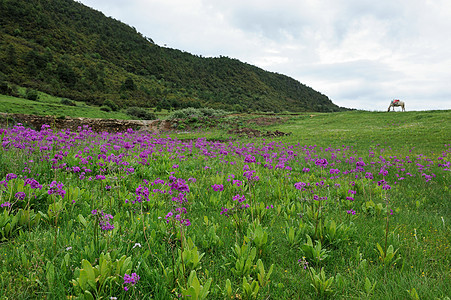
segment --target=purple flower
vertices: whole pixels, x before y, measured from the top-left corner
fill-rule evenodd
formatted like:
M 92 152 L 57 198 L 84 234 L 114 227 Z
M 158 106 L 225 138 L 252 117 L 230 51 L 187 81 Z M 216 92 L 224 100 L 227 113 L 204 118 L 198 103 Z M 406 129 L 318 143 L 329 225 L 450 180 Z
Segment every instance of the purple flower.
M 5 202 L 1 204 L 0 207 L 3 207 L 1 208 L 6 207 L 10 208 L 11 207 L 11 203 L 9 202 Z
M 227 218 L 228 216 L 227 211 L 228 213 L 229 209 L 222 207 L 222 209 L 220 213 L 222 216 L 224 214 Z
M 23 192 L 18 192 L 15 194 L 15 198 L 19 200 L 24 200 L 26 196 L 27 195 Z
M 50 189 L 46 192 L 50 195 L 54 194 L 59 195 L 64 199 L 66 192 L 67 191 L 63 190 L 64 184 L 60 182 L 52 181 L 50 185 L 49 186 Z
M 388 171 L 382 168 L 381 169 L 379 173 L 380 174 L 383 176 L 387 176 L 388 175 Z
M 307 184 L 303 182 L 297 182 L 299 183 L 295 183 L 294 185 L 296 189 L 301 190 L 307 186 Z
M 387 182 L 383 179 L 377 182 L 378 187 L 379 186 L 383 185 Z
M 102 211 L 101 211 L 99 216 L 98 211 L 97 209 L 91 211 L 91 214 L 99 217 L 97 217 L 99 221 L 99 225 L 102 231 L 109 231 L 114 229 L 114 225 L 110 223 L 110 220 L 113 220 L 114 217 L 110 214 L 106 214 Z
M 305 257 L 302 257 L 302 258 L 298 260 L 298 264 L 302 267 L 303 267 L 304 270 L 308 268 L 308 263 Z
M 129 275 L 126 273 L 125 273 L 123 278 L 124 280 L 123 285 L 125 285 L 124 288 L 125 291 L 128 291 L 129 289 L 129 285 L 133 286 L 137 284 L 137 283 L 140 279 L 140 276 L 135 273 L 133 273 L 130 275 Z
M 169 219 L 173 216 L 173 212 L 172 211 L 168 212 L 168 213 L 165 217 L 165 218 L 167 222 L 168 223 L 169 223 Z
M 328 163 L 327 159 L 317 159 L 315 163 L 318 167 L 324 168 L 327 167 Z
M 238 194 L 233 197 L 233 201 L 238 201 L 240 203 L 245 201 L 246 200 L 244 195 L 242 195 L 242 196 Z
M 391 186 L 387 184 L 388 185 L 383 185 L 382 189 L 385 190 L 390 190 L 391 188 Z
M 240 187 L 242 185 L 242 181 L 238 180 L 233 180 L 232 183 L 238 187 Z
M 222 184 L 215 184 L 211 186 L 214 191 L 223 191 L 224 188 Z
M 18 178 L 17 177 L 17 175 L 13 173 L 8 173 L 6 176 L 6 180 L 8 181 L 14 179 Z

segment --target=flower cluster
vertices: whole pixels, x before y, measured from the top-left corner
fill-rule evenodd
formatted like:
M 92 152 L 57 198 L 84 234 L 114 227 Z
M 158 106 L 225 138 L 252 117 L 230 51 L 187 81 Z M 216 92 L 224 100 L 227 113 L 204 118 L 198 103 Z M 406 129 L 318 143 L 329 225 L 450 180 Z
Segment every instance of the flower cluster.
M 98 218 L 99 225 L 102 231 L 109 231 L 114 229 L 114 225 L 110 223 L 110 220 L 113 220 L 114 217 L 110 214 L 105 214 L 103 211 L 103 210 L 99 213 L 97 209 L 95 209 L 91 211 L 91 213 L 93 216 L 97 216 Z
M 238 194 L 233 197 L 233 201 L 237 201 L 237 203 L 234 207 L 230 208 L 228 208 L 222 207 L 221 210 L 220 215 L 224 215 L 227 217 L 232 214 L 235 213 L 240 210 L 245 209 L 250 207 L 250 205 L 246 203 L 242 203 L 246 200 L 244 195 L 243 195 Z
M 180 208 L 175 208 L 175 209 L 170 211 L 165 217 L 166 222 L 168 223 L 172 220 L 174 220 L 182 225 L 186 226 L 190 226 L 191 224 L 190 220 L 186 218 L 182 218 L 182 215 L 186 214 L 187 211 L 186 208 L 182 207 Z
M 222 191 L 224 190 L 224 186 L 221 184 L 214 184 L 211 186 L 214 191 Z
M 64 199 L 66 192 L 67 191 L 63 190 L 64 184 L 60 182 L 52 181 L 50 185 L 49 184 L 49 189 L 47 193 L 50 195 L 54 194 L 59 195 Z
M 18 200 L 24 200 L 26 198 L 26 194 L 23 192 L 18 192 L 15 194 L 15 198 Z
M 305 271 L 308 267 L 308 260 L 307 262 L 306 257 L 302 257 L 302 258 L 298 260 L 298 262 L 299 266 L 301 266 Z
M 42 189 L 42 185 L 35 179 L 31 178 L 26 178 L 24 183 L 24 187 L 28 186 L 29 184 L 32 189 L 37 189 L 41 190 Z
M 130 286 L 135 286 L 140 279 L 140 276 L 135 273 L 133 273 L 130 275 L 129 275 L 126 273 L 125 273 L 123 278 L 124 280 L 123 285 L 125 285 L 124 288 L 125 291 L 128 291 Z

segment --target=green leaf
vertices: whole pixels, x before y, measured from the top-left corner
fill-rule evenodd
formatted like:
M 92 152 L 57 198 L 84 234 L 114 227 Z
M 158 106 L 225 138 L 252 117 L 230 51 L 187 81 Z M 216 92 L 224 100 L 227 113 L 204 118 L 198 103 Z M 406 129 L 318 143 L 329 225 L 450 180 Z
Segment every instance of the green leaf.
M 196 300 L 198 299 L 198 295 L 197 295 L 195 290 L 194 287 L 191 287 L 185 290 L 182 290 L 182 295 L 186 297 L 188 298 L 186 299 L 191 299 Z
M 85 218 L 80 214 L 78 216 L 78 220 L 86 229 L 88 226 L 88 224 Z
M 192 287 L 193 287 L 196 292 L 196 295 L 199 295 L 200 293 L 200 283 L 197 277 L 196 271 L 194 270 L 192 270 L 188 279 L 188 284 Z
M 367 278 L 366 276 L 365 283 L 364 287 L 367 294 L 370 293 L 371 289 L 371 283 L 369 279 L 368 280 L 368 276 Z
M 379 249 L 380 256 L 381 254 L 381 259 L 383 260 L 385 256 L 385 254 L 382 248 L 378 242 L 377 245 L 376 244 L 378 251 Z
M 79 271 L 78 284 L 80 286 L 81 290 L 87 290 L 88 288 L 88 277 L 87 272 L 83 269 Z
M 92 288 L 95 290 L 96 288 L 96 278 L 94 269 L 90 263 L 90 262 L 85 259 L 83 259 L 82 262 L 82 268 L 83 268 L 80 273 L 81 274 L 83 270 L 86 274 L 87 280 L 87 284 Z
M 228 297 L 230 298 L 232 295 L 232 288 L 230 279 L 227 279 L 226 282 L 225 290 L 227 294 Z
M 212 282 L 212 278 L 209 278 L 205 284 L 204 285 L 199 296 L 199 299 L 206 299 L 207 295 L 209 294 L 209 290 Z
M 55 278 L 55 268 L 53 264 L 49 261 L 48 261 L 46 265 L 46 277 L 49 288 L 51 290 L 54 284 Z
M 85 289 L 84 294 L 85 300 L 94 300 L 94 297 L 90 291 L 86 290 Z

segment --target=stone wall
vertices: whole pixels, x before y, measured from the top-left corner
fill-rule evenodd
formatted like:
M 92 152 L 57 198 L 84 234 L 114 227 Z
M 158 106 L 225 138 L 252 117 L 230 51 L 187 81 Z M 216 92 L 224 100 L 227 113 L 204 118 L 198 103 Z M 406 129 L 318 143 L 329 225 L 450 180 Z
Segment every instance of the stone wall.
M 21 114 L 14 114 L 0 113 L 0 127 L 12 126 L 18 123 L 20 123 L 28 127 L 38 130 L 45 124 L 49 125 L 55 129 L 64 129 L 77 130 L 79 127 L 88 126 L 95 132 L 120 132 L 125 131 L 130 128 L 134 130 L 143 130 L 158 133 L 172 131 L 177 125 L 177 121 L 159 120 L 127 120 L 105 119 L 81 118 L 70 118 L 68 117 L 62 118 L 51 116 L 41 116 Z

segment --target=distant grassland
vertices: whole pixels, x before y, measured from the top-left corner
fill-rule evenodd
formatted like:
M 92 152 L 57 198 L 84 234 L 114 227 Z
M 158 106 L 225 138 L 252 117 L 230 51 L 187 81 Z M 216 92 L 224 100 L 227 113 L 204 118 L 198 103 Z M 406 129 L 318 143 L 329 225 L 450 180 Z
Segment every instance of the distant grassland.
M 0 112 L 9 113 L 40 115 L 44 116 L 48 115 L 57 116 L 66 116 L 74 118 L 78 117 L 112 119 L 122 119 L 126 120 L 134 118 L 122 111 L 112 111 L 108 112 L 100 110 L 100 107 L 94 106 L 90 106 L 83 102 L 73 101 L 77 106 L 62 105 L 61 102 L 62 98 L 52 96 L 38 91 L 39 97 L 38 101 L 33 101 L 26 99 L 3 95 L 0 95 Z M 24 89 L 19 89 L 19 93 L 25 94 Z
M 281 139 L 290 143 L 299 143 L 303 145 L 333 146 L 352 145 L 365 148 L 379 144 L 386 146 L 400 146 L 411 149 L 432 151 L 443 148 L 444 143 L 451 143 L 451 110 L 438 110 L 436 111 L 388 112 L 376 112 L 354 111 L 331 113 L 263 114 L 251 114 L 231 115 L 223 117 L 215 128 L 202 128 L 202 121 L 198 124 L 199 130 L 180 130 L 174 134 L 177 138 L 188 139 L 202 137 L 220 140 L 228 139 L 237 137 L 226 133 L 232 127 L 249 127 L 263 132 L 277 130 L 293 134 Z M 107 112 L 101 110 L 96 106 L 90 106 L 83 102 L 74 101 L 76 106 L 61 105 L 61 98 L 39 92 L 39 101 L 33 101 L 22 98 L 0 95 L 0 112 L 42 115 L 59 116 L 129 120 L 135 118 L 126 114 L 124 110 Z M 253 121 L 261 117 L 270 118 L 283 118 L 285 121 L 262 126 Z M 169 112 L 164 110 L 155 114 L 158 118 L 165 119 Z M 25 88 L 19 88 L 18 93 L 25 95 Z
M 443 111 L 396 112 L 372 112 L 356 111 L 327 114 L 315 114 L 311 117 L 307 115 L 293 118 L 290 122 L 278 127 L 280 131 L 293 133 L 289 138 L 291 143 L 295 140 L 307 145 L 321 141 L 322 146 L 357 145 L 362 148 L 377 144 L 390 146 L 415 147 L 419 150 L 431 149 L 442 149 L 444 143 L 451 143 L 451 110 Z

